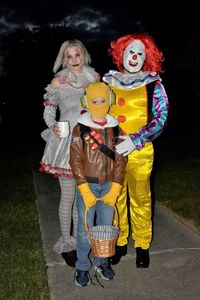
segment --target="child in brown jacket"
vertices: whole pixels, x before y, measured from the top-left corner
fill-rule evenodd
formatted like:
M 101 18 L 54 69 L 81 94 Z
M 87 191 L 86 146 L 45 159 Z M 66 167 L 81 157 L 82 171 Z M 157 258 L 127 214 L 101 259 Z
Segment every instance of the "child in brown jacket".
M 72 134 L 72 142 L 70 152 L 70 163 L 77 186 L 77 198 L 76 196 L 78 215 L 77 240 L 77 257 L 75 277 L 75 283 L 79 286 L 87 286 L 90 282 L 89 271 L 91 267 L 91 262 L 89 257 L 90 249 L 90 245 L 86 237 L 84 223 L 84 219 L 85 209 L 89 210 L 87 217 L 87 223 L 89 227 L 94 225 L 94 217 L 96 213 L 96 225 L 112 225 L 113 220 L 114 206 L 121 191 L 124 179 L 127 157 L 117 153 L 115 150 L 115 144 L 119 142 L 119 136 L 123 134 L 121 130 L 118 126 L 118 120 L 107 113 L 110 106 L 115 102 L 115 96 L 109 86 L 102 82 L 97 82 L 89 84 L 84 95 L 81 100 L 83 107 L 89 110 L 81 115 L 78 120 L 78 124 L 74 128 Z M 100 274 L 103 279 L 108 280 L 113 279 L 115 274 L 109 263 L 108 259 L 93 256 L 94 269 Z

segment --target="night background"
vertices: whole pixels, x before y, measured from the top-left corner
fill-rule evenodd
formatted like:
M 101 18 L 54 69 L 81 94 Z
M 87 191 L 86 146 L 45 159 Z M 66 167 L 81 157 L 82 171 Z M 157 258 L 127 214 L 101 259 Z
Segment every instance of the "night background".
M 147 3 L 126 1 L 123 6 L 117 5 L 115 1 L 75 1 L 50 1 L 2 0 L 0 6 L 0 94 L 1 134 L 7 133 L 11 125 L 20 130 L 20 138 L 27 132 L 40 138 L 40 133 L 46 126 L 43 120 L 43 96 L 45 87 L 53 77 L 52 68 L 60 46 L 66 39 L 77 38 L 84 43 L 92 57 L 92 66 L 102 75 L 110 69 L 116 69 L 107 53 L 110 41 L 126 34 L 137 32 L 146 32 L 152 35 L 165 56 L 164 68 L 165 72 L 161 76 L 169 98 L 170 110 L 169 120 L 165 135 L 174 135 L 188 131 L 196 131 L 198 123 L 200 93 L 199 89 L 200 77 L 200 24 L 197 6 L 190 2 L 186 5 L 181 4 L 178 8 L 174 8 L 168 1 Z M 25 121 L 29 122 L 25 126 Z

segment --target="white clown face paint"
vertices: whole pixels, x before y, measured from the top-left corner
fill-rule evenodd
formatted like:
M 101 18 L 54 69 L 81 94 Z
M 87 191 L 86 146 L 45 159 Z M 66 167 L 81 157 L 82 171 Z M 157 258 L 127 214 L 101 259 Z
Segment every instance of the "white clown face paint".
M 125 69 L 130 73 L 135 73 L 140 71 L 141 70 L 145 60 L 146 56 L 145 47 L 143 43 L 139 40 L 134 40 L 134 41 L 130 43 L 127 47 L 124 52 L 123 59 L 123 64 Z

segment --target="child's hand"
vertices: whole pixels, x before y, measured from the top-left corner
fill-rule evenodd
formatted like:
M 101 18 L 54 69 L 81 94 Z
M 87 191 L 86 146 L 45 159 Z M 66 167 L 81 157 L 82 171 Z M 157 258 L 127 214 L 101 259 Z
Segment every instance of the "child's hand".
M 102 199 L 104 202 L 106 204 L 110 206 L 114 206 L 116 202 L 118 197 L 120 194 L 122 187 L 120 184 L 113 182 L 112 183 L 110 190 L 107 194 L 102 197 Z
M 87 210 L 89 210 L 92 206 L 96 205 L 96 201 L 97 201 L 96 197 L 92 192 L 90 189 L 89 184 L 87 183 L 85 183 L 80 185 L 79 184 L 78 188 L 82 196 Z

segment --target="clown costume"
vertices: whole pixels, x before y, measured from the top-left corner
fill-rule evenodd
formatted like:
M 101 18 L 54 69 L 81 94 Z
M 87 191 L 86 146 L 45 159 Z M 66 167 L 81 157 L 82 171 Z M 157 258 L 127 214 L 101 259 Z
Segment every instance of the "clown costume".
M 115 71 L 111 70 L 103 76 L 103 81 L 109 84 L 116 95 L 116 104 L 111 107 L 109 113 L 118 119 L 120 126 L 126 135 L 123 142 L 116 147 L 119 154 L 128 155 L 128 160 L 124 185 L 121 194 L 118 199 L 117 204 L 119 215 L 119 224 L 121 233 L 117 242 L 116 253 L 110 260 L 112 264 L 117 264 L 123 255 L 126 255 L 129 232 L 128 211 L 130 209 L 130 220 L 131 234 L 136 250 L 136 268 L 148 268 L 150 261 L 149 250 L 152 239 L 152 205 L 150 183 L 150 177 L 153 167 L 154 151 L 152 141 L 160 135 L 166 125 L 168 116 L 168 98 L 159 75 L 163 60 L 163 54 L 158 48 L 152 37 L 146 34 L 132 34 L 123 36 L 112 42 L 109 52 L 119 71 Z

